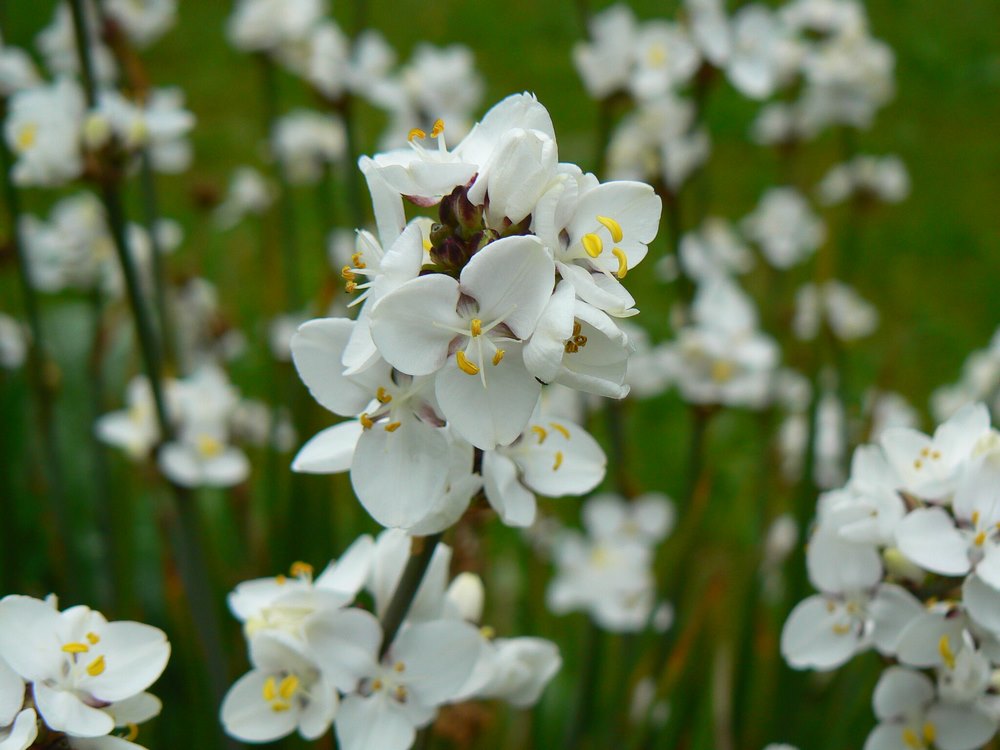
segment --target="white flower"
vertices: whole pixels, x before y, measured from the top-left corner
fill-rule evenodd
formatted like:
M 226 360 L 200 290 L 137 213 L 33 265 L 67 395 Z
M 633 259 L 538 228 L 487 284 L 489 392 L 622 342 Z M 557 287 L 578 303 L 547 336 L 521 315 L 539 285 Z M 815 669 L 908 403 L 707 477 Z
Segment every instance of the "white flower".
M 79 57 L 76 46 L 74 25 L 69 5 L 58 4 L 52 22 L 36 36 L 36 46 L 43 57 L 48 70 L 58 77 L 65 76 L 74 77 L 79 75 Z M 95 79 L 98 84 L 105 86 L 113 84 L 117 74 L 117 67 L 113 55 L 102 40 L 100 15 L 95 3 L 91 0 L 87 0 L 84 4 L 88 42 Z
M 275 124 L 271 142 L 273 152 L 284 168 L 287 179 L 293 184 L 312 184 L 318 182 L 331 164 L 344 158 L 346 141 L 343 124 L 338 118 L 323 113 L 300 109 L 284 115 Z
M 718 67 L 723 67 L 731 54 L 732 44 L 729 20 L 726 16 L 724 4 L 721 0 L 685 0 L 684 4 L 688 13 L 691 33 L 698 46 L 701 53 L 709 62 Z
M 95 433 L 101 441 L 124 450 L 132 460 L 145 460 L 160 439 L 160 431 L 151 388 L 148 380 L 145 376 L 139 375 L 130 380 L 126 390 L 126 408 L 103 415 L 95 422 Z M 167 380 L 164 384 L 164 394 L 167 402 L 168 414 L 176 415 L 178 393 L 175 380 Z
M 39 85 L 41 81 L 39 74 L 31 57 L 22 49 L 5 44 L 0 35 L 0 97 L 7 97 L 18 91 L 33 88 Z
M 16 184 L 35 186 L 58 186 L 78 176 L 82 169 L 79 134 L 84 112 L 83 97 L 78 85 L 70 79 L 60 79 L 54 83 L 17 92 L 10 98 L 5 126 L 5 137 L 8 145 L 17 160 L 10 174 Z
M 233 173 L 225 200 L 216 208 L 215 219 L 218 226 L 223 229 L 231 227 L 240 222 L 246 214 L 258 215 L 263 213 L 272 205 L 274 198 L 272 188 L 258 171 L 251 167 L 245 166 L 236 169 Z
M 480 657 L 471 679 L 477 683 L 475 689 L 467 695 L 463 692 L 462 699 L 473 698 L 504 700 L 518 708 L 530 707 L 536 703 L 545 687 L 563 665 L 557 644 L 544 639 L 529 637 L 518 638 L 487 640 L 483 643 Z
M 784 85 L 797 68 L 802 53 L 800 47 L 770 9 L 758 3 L 752 3 L 741 8 L 733 17 L 731 26 L 732 34 L 732 47 L 726 70 L 730 81 L 745 96 L 755 99 L 765 99 L 771 96 L 777 88 Z
M 337 739 L 343 750 L 404 750 L 412 745 L 417 728 L 430 724 L 436 714 L 437 706 L 456 698 L 471 674 L 480 654 L 481 638 L 477 628 L 460 621 L 440 620 L 407 626 L 402 630 L 379 665 L 368 673 L 358 692 L 344 697 L 335 725 Z
M 161 675 L 169 657 L 170 647 L 163 632 L 156 628 L 134 622 L 108 622 L 101 614 L 83 606 L 72 607 L 60 613 L 53 604 L 28 597 L 12 595 L 0 600 L 0 657 L 24 680 L 31 683 L 35 706 L 40 716 L 51 729 L 80 737 L 97 737 L 108 734 L 116 725 L 113 704 L 139 695 Z
M 153 43 L 171 28 L 176 21 L 177 0 L 108 0 L 103 5 L 103 11 L 120 26 L 131 41 L 139 47 L 145 47 Z
M 666 21 L 654 20 L 645 23 L 641 26 L 634 44 L 635 65 L 629 81 L 629 89 L 638 100 L 652 100 L 688 83 L 698 68 L 701 59 L 698 50 L 684 28 Z
M 892 155 L 883 157 L 860 155 L 848 162 L 836 165 L 824 176 L 817 189 L 821 202 L 827 205 L 838 204 L 853 196 L 864 198 L 869 197 L 891 203 L 898 203 L 906 198 L 910 190 L 909 175 L 904 164 L 900 158 Z
M 971 706 L 956 705 L 937 700 L 931 680 L 919 672 L 901 667 L 889 667 L 882 675 L 876 687 L 873 699 L 874 711 L 880 722 L 869 735 L 863 750 L 905 750 L 935 746 L 945 750 L 971 750 L 986 744 L 996 731 L 996 721 L 984 712 Z
M 0 368 L 10 370 L 20 368 L 26 358 L 29 344 L 26 331 L 17 320 L 0 312 Z
M 623 539 L 650 547 L 654 546 L 667 537 L 673 529 L 675 518 L 675 510 L 669 498 L 661 493 L 646 493 L 627 501 L 619 496 L 611 494 L 598 494 L 589 499 L 583 509 L 584 524 L 593 538 L 600 540 Z
M 682 238 L 680 246 L 681 265 L 688 276 L 698 280 L 719 274 L 743 274 L 752 269 L 755 261 L 748 248 L 740 239 L 728 221 L 717 217 L 707 217 L 698 230 L 687 233 Z
M 747 236 L 758 244 L 768 262 L 776 268 L 786 269 L 801 262 L 814 252 L 825 239 L 826 230 L 822 220 L 813 213 L 804 197 L 792 187 L 770 188 L 762 198 L 756 209 L 742 221 L 742 227 Z
M 601 99 L 626 88 L 634 60 L 635 46 L 638 35 L 638 25 L 632 10 L 619 2 L 595 14 L 589 19 L 588 28 L 593 42 L 577 42 L 572 50 L 573 61 L 590 95 L 596 99 Z
M 831 279 L 818 286 L 809 283 L 800 288 L 796 295 L 796 308 L 793 328 L 797 337 L 804 340 L 811 340 L 817 336 L 824 321 L 834 336 L 843 341 L 850 341 L 870 335 L 877 326 L 879 318 L 877 308 L 862 298 L 854 288 L 840 281 Z
M 241 50 L 249 52 L 265 52 L 277 50 L 281 45 L 297 43 L 305 39 L 310 31 L 321 19 L 325 10 L 324 0 L 239 0 L 227 23 L 227 34 L 231 44 Z

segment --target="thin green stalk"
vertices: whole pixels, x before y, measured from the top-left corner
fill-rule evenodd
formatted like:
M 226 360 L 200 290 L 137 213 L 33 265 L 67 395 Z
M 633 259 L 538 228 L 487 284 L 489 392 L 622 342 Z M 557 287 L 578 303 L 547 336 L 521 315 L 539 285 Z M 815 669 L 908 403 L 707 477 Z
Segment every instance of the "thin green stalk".
M 154 302 L 158 317 L 160 341 L 162 346 L 161 356 L 168 369 L 176 369 L 177 361 L 176 341 L 167 300 L 167 288 L 165 262 L 158 229 L 160 217 L 155 175 L 150 154 L 146 148 L 140 152 L 140 180 L 145 228 L 150 242 L 152 261 Z
M 72 599 L 78 591 L 77 577 L 70 572 L 78 569 L 79 560 L 72 528 L 71 513 L 65 486 L 65 477 L 53 407 L 55 403 L 54 366 L 46 356 L 46 340 L 41 318 L 38 296 L 30 278 L 29 263 L 20 230 L 20 194 L 11 177 L 12 160 L 5 141 L 0 137 L 0 169 L 3 173 L 4 194 L 13 246 L 17 260 L 17 273 L 23 296 L 26 316 L 32 340 L 28 352 L 28 374 L 34 395 L 49 508 L 54 520 L 55 539 L 50 551 L 63 591 Z M 0 116 L 6 122 L 6 107 L 0 102 Z
M 350 213 L 350 222 L 356 229 L 365 226 L 366 216 L 359 179 L 358 160 L 361 155 L 357 138 L 357 127 L 354 100 L 350 94 L 346 94 L 334 105 L 340 115 L 344 129 L 346 142 L 345 147 L 346 152 L 344 182 L 346 189 L 347 200 Z
M 439 533 L 430 536 L 413 538 L 411 545 L 411 552 L 389 604 L 381 620 L 383 638 L 380 649 L 380 657 L 385 655 L 392 644 L 408 612 L 426 571 L 433 557 L 434 552 L 443 535 Z
M 593 717 L 595 700 L 605 645 L 606 636 L 592 620 L 588 620 L 583 646 L 580 651 L 581 657 L 581 668 L 577 678 L 577 690 L 574 700 L 574 705 L 567 720 L 563 746 L 567 750 L 578 750 L 581 739 L 586 737 Z

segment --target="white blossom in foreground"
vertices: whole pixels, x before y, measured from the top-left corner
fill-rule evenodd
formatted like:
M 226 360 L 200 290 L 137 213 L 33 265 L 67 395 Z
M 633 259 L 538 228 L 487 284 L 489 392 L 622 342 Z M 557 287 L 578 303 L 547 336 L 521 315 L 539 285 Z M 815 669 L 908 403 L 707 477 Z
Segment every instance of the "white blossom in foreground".
M 77 84 L 69 79 L 61 79 L 50 84 L 19 91 L 9 98 L 4 134 L 8 146 L 16 159 L 11 175 L 15 183 L 28 186 L 59 186 L 79 176 L 83 166 L 79 139 L 84 110 L 83 96 Z
M 115 728 L 144 721 L 159 713 L 161 703 L 145 690 L 160 677 L 171 650 L 164 633 L 155 627 L 128 621 L 108 622 L 100 613 L 80 605 L 59 612 L 53 598 L 44 601 L 25 596 L 9 595 L 0 600 L 0 744 L 20 750 L 30 745 L 36 731 L 35 714 L 50 731 L 65 734 L 71 747 L 104 747 L 123 740 L 108 737 Z M 21 709 L 25 685 L 31 690 L 32 704 Z
M 430 533 L 454 524 L 484 480 L 489 483 L 488 497 L 509 524 L 530 524 L 534 514 L 533 491 L 556 495 L 584 493 L 598 482 L 605 462 L 593 440 L 578 428 L 535 418 L 543 384 L 559 383 L 590 393 L 621 398 L 628 392 L 624 380 L 631 345 L 616 319 L 637 313 L 622 280 L 644 257 L 657 228 L 661 201 L 647 185 L 629 181 L 603 183 L 570 164 L 560 164 L 551 119 L 534 97 L 522 93 L 498 103 L 452 150 L 446 144 L 447 125 L 438 119 L 430 133 L 414 128 L 409 148 L 360 159 L 375 205 L 377 235 L 359 231 L 355 252 L 340 272 L 360 308 L 356 321 L 335 318 L 307 321 L 290 345 L 296 368 L 316 399 L 330 411 L 351 419 L 322 432 L 305 445 L 292 466 L 299 471 L 325 473 L 349 470 L 356 494 L 372 516 L 385 526 Z M 404 200 L 419 207 L 437 206 L 437 221 L 406 219 Z M 474 450 L 497 453 L 484 460 L 482 475 L 473 470 Z
M 655 579 L 652 568 L 654 547 L 671 532 L 674 518 L 673 506 L 665 496 L 648 493 L 629 502 L 613 495 L 599 495 L 588 500 L 583 509 L 583 521 L 587 534 L 566 529 L 557 536 L 552 554 L 557 575 L 550 583 L 546 596 L 548 607 L 558 615 L 580 610 L 587 612 L 599 627 L 616 632 L 634 632 L 648 627 L 655 604 Z

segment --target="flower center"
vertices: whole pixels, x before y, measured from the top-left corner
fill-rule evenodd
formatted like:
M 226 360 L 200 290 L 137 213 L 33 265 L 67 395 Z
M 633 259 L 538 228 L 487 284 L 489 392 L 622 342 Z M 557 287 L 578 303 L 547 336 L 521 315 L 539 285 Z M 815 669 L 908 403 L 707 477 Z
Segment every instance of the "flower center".
M 279 681 L 274 675 L 269 676 L 265 681 L 262 687 L 262 696 L 274 712 L 279 713 L 289 710 L 292 705 L 291 700 L 299 690 L 301 683 L 300 679 L 294 674 L 288 674 Z

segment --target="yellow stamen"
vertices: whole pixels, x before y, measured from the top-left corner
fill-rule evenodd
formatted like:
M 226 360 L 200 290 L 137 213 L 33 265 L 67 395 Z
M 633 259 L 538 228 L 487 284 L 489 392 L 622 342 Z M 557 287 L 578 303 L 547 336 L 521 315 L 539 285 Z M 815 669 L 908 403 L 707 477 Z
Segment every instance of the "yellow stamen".
M 370 429 L 375 424 L 369 417 L 367 413 L 363 413 L 359 416 L 359 420 L 364 430 Z
M 920 455 L 925 458 L 929 457 L 930 455 L 930 449 L 925 447 L 921 450 Z
M 476 337 L 482 335 L 482 321 L 477 318 L 471 321 L 470 328 L 471 336 Z
M 556 451 L 554 460 L 553 471 L 557 471 L 561 466 L 563 462 L 564 456 L 562 451 Z
M 374 691 L 380 691 L 383 687 L 383 682 L 379 679 L 374 679 L 371 686 Z
M 414 128 L 409 131 L 407 138 L 408 141 L 411 142 L 417 138 L 421 139 L 425 139 L 427 135 L 425 131 L 419 128 Z
M 480 629 L 480 633 L 485 639 L 491 640 L 495 637 L 496 633 L 494 628 L 490 626 L 482 626 Z
M 539 445 L 543 444 L 548 434 L 544 427 L 537 425 L 533 425 L 529 430 L 539 436 Z
M 287 579 L 285 575 L 279 573 L 275 578 L 276 583 L 279 585 L 283 585 L 287 583 Z
M 980 512 L 977 510 L 972 513 L 971 517 L 971 521 L 974 526 L 978 526 L 979 521 L 980 517 Z
M 578 352 L 579 348 L 577 344 L 572 341 L 567 341 L 564 346 L 564 351 L 569 354 Z
M 350 294 L 355 292 L 357 287 L 356 282 L 352 281 L 348 281 L 345 285 L 345 291 Z
M 72 643 L 67 643 L 62 646 L 62 652 L 73 654 L 85 653 L 89 651 L 89 647 L 87 644 L 78 642 L 70 642 Z
M 903 729 L 902 734 L 903 743 L 908 747 L 914 750 L 919 750 L 924 747 L 924 746 L 920 739 L 914 731 L 908 727 Z
M 457 366 L 465 373 L 472 376 L 477 375 L 480 371 L 479 367 L 468 359 L 464 351 L 459 350 L 456 354 L 456 358 Z
M 838 635 L 845 635 L 850 632 L 851 629 L 849 625 L 841 623 L 837 623 L 832 626 L 833 632 Z
M 396 421 L 385 425 L 384 430 L 391 433 L 397 430 L 401 425 L 401 421 Z
M 623 236 L 623 232 L 620 223 L 611 218 L 603 216 L 596 216 L 597 221 L 609 230 L 612 240 L 616 243 L 621 242 Z
M 581 335 L 582 330 L 582 325 L 578 321 L 574 321 L 572 336 L 574 338 Z
M 122 738 L 126 740 L 126 741 L 131 742 L 137 739 L 139 735 L 139 729 L 137 724 L 133 723 L 129 723 L 126 725 L 128 730 L 126 735 Z
M 19 130 L 15 138 L 15 146 L 18 151 L 25 151 L 31 148 L 35 143 L 37 139 L 38 126 L 32 123 L 25 126 Z
M 363 261 L 361 252 L 357 252 L 351 255 L 351 260 L 354 267 L 358 269 L 362 269 L 366 268 L 366 264 Z
M 313 566 L 305 562 L 297 561 L 290 566 L 290 573 L 292 577 L 312 576 L 314 571 Z
M 392 400 L 392 396 L 387 392 L 385 388 L 380 386 L 377 391 L 376 398 L 380 403 L 384 404 L 388 403 Z
M 978 532 L 974 538 L 974 542 L 976 546 L 981 546 L 985 543 L 987 534 L 983 531 Z
M 581 334 L 581 335 L 574 336 L 573 341 L 574 344 L 581 348 L 585 347 L 588 341 L 587 336 Z
M 587 254 L 592 258 L 596 258 L 603 252 L 603 242 L 597 234 L 592 233 L 588 233 L 582 236 L 581 241 Z
M 289 703 L 281 702 L 275 702 L 271 704 L 272 710 L 277 713 L 283 712 L 289 710 L 291 706 Z
M 197 438 L 197 448 L 200 454 L 207 458 L 212 458 L 216 457 L 222 453 L 224 449 L 223 444 L 217 439 L 211 436 L 206 435 L 202 435 Z
M 434 123 L 430 134 L 432 138 L 436 138 L 443 132 L 445 128 L 445 124 L 443 120 L 439 118 Z
M 570 433 L 568 429 L 564 426 L 558 423 L 551 422 L 549 424 L 551 428 L 560 433 L 565 439 L 570 439 Z
M 97 634 L 89 631 L 86 635 L 86 639 L 91 645 L 95 645 L 100 642 L 100 638 Z
M 936 740 L 936 727 L 930 722 L 925 722 L 922 728 L 924 739 L 927 744 L 933 744 Z
M 345 280 L 349 281 L 353 281 L 357 278 L 350 266 L 345 265 L 341 271 L 341 275 Z
M 714 381 L 720 383 L 724 383 L 730 380 L 734 373 L 735 369 L 731 362 L 722 360 L 718 360 L 712 363 L 711 372 L 711 376 Z
M 955 655 L 951 648 L 947 634 L 942 635 L 938 645 L 938 649 L 943 661 L 949 670 L 955 670 L 956 660 Z
M 618 268 L 616 272 L 617 278 L 621 279 L 626 276 L 628 269 L 628 262 L 626 254 L 621 249 L 616 247 L 617 248 L 613 248 L 612 253 L 618 261 Z
M 400 701 L 405 701 L 408 696 L 408 692 L 405 686 L 400 685 L 396 687 L 394 693 L 396 699 Z
M 281 697 L 287 701 L 291 699 L 298 689 L 300 684 L 300 681 L 298 677 L 294 675 L 288 675 L 283 679 L 278 687 L 278 691 Z
M 400 661 L 394 664 L 393 668 L 397 673 L 401 673 L 405 671 L 405 663 Z
M 429 238 L 425 238 L 423 241 L 423 247 L 425 251 L 429 251 L 431 250 L 433 246 Z
M 915 469 L 919 469 L 918 470 L 922 468 L 923 463 L 920 459 L 916 459 L 913 464 Z
M 262 687 L 262 694 L 265 701 L 272 702 L 277 696 L 277 688 L 275 676 L 269 676 L 265 681 Z
M 934 450 L 931 454 L 931 458 L 935 460 L 936 460 L 940 459 L 942 455 L 940 451 Z
M 101 654 L 89 664 L 86 668 L 88 674 L 93 677 L 97 677 L 105 671 L 106 666 L 105 657 Z
M 492 359 L 493 365 L 497 367 L 503 359 L 505 355 L 505 350 L 501 349 L 497 349 Z

